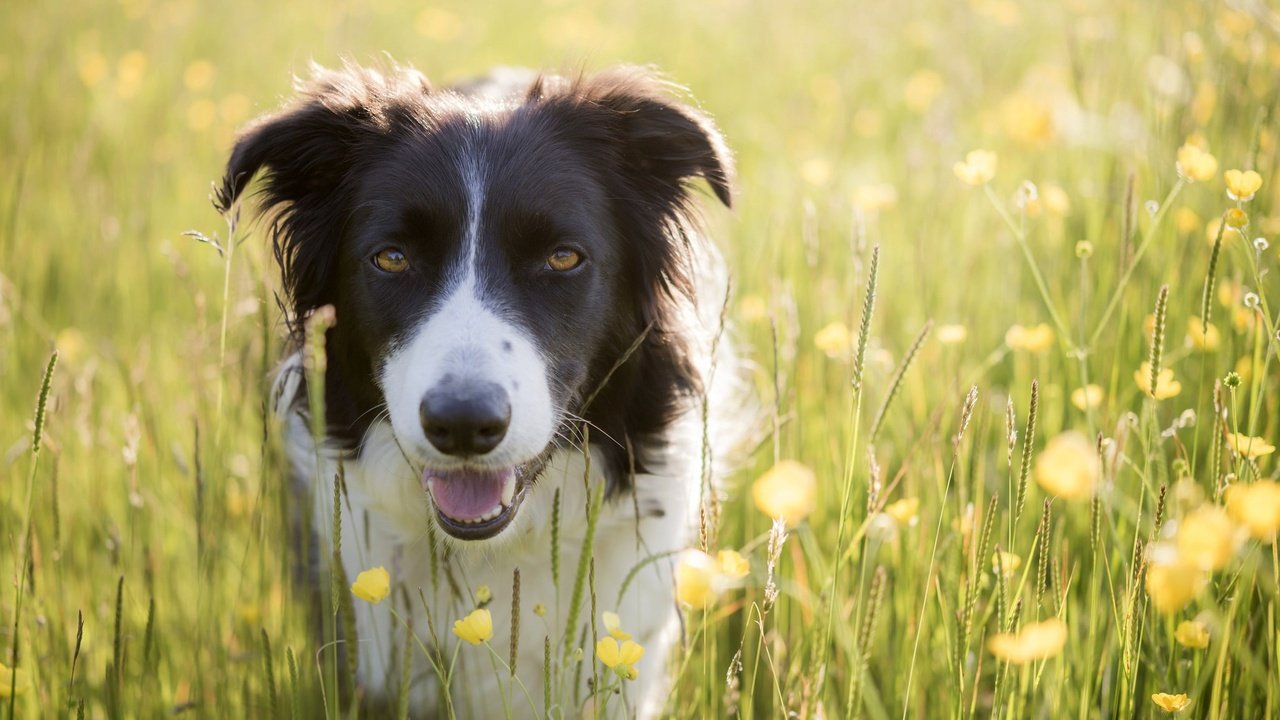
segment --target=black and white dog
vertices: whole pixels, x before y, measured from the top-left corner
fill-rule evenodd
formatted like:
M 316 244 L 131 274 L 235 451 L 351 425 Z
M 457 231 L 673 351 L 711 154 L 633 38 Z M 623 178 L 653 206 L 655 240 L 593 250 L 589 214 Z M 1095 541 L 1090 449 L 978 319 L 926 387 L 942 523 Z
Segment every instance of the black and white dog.
M 254 121 L 235 144 L 217 200 L 227 210 L 261 170 L 261 207 L 268 209 L 296 344 L 299 320 L 321 306 L 334 306 L 338 323 L 327 335 L 326 442 L 318 450 L 311 441 L 299 354 L 286 358 L 278 384 L 291 461 L 317 497 L 315 527 L 329 528 L 334 479 L 342 462 L 349 501 L 343 501 L 341 555 L 347 576 L 377 564 L 388 567 L 396 591 L 381 605 L 356 602 L 360 681 L 368 694 L 395 696 L 404 630 L 392 621 L 390 604 L 424 637 L 428 629 L 420 588 L 442 643 L 450 623 L 475 607 L 474 588 L 492 587 L 493 646 L 505 657 L 509 641 L 512 575 L 518 567 L 522 577 L 517 673 L 542 711 L 544 638 L 571 637 L 591 664 L 591 605 L 586 599 L 566 634 L 573 580 L 585 537 L 588 493 L 603 484 L 607 491 L 593 547 L 597 610 L 613 610 L 646 650 L 636 683 L 626 683 L 630 712 L 649 717 L 662 707 L 663 665 L 678 628 L 672 576 L 674 552 L 692 544 L 706 478 L 704 402 L 709 402 L 711 428 L 728 409 L 716 405 L 717 386 L 733 384 L 733 361 L 717 338 L 725 289 L 718 255 L 696 232 L 689 180 L 702 177 L 722 204 L 730 204 L 731 159 L 719 134 L 705 115 L 671 98 L 667 86 L 642 69 L 622 68 L 578 79 L 507 72 L 462 87 L 434 89 L 420 73 L 397 67 L 381 72 L 349 65 L 338 71 L 316 69 L 285 109 Z M 533 713 L 484 650 L 463 647 L 450 698 L 462 718 Z M 421 712 L 436 707 L 441 689 L 417 650 L 410 697 Z M 554 673 L 554 702 L 587 697 L 586 671 Z M 553 503 L 559 491 L 559 547 L 551 548 Z M 552 553 L 560 557 L 559 587 L 553 582 Z M 590 462 L 580 445 L 587 430 Z

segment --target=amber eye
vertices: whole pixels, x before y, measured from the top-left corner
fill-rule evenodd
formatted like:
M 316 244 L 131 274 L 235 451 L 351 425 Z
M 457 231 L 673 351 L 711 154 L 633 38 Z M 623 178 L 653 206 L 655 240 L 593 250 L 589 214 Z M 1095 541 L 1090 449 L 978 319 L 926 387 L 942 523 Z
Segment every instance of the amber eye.
M 373 257 L 373 261 L 376 267 L 385 272 L 392 273 L 400 273 L 406 271 L 409 267 L 409 263 L 408 259 L 403 252 L 395 248 L 388 248 L 380 251 Z
M 581 265 L 583 261 L 583 256 L 577 251 L 567 248 L 557 248 L 547 259 L 547 266 L 552 270 L 559 272 L 569 271 Z

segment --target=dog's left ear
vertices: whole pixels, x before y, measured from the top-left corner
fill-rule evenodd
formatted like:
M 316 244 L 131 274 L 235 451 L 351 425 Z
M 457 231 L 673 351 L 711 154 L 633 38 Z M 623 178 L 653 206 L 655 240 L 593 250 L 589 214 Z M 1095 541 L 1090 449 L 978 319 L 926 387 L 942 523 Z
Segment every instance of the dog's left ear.
M 726 207 L 731 206 L 733 167 L 732 158 L 720 133 L 709 118 L 691 106 L 671 98 L 669 86 L 644 69 L 624 67 L 593 76 L 580 91 L 587 102 L 608 113 L 616 138 L 621 140 L 621 159 L 627 172 L 639 179 L 644 187 L 637 190 L 653 190 L 660 194 L 659 201 L 679 202 L 685 193 L 687 180 L 694 177 L 704 178 L 716 196 Z

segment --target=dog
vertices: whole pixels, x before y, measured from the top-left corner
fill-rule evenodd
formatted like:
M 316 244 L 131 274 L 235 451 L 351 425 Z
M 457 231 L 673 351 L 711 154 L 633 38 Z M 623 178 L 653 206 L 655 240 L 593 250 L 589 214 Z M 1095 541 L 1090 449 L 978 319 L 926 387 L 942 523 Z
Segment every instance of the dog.
M 714 124 L 647 68 L 625 67 L 574 77 L 506 70 L 454 87 L 436 88 L 413 69 L 398 66 L 377 70 L 348 64 L 339 69 L 315 68 L 283 109 L 255 120 L 237 136 L 215 203 L 228 213 L 259 174 L 258 208 L 268 218 L 292 340 L 276 381 L 277 403 L 292 470 L 313 502 L 320 557 L 332 557 L 335 484 L 340 480 L 341 568 L 348 580 L 367 567 L 386 566 L 395 590 L 378 605 L 353 599 L 360 691 L 370 698 L 395 699 L 405 676 L 415 714 L 442 713 L 446 702 L 460 717 L 541 716 L 547 690 L 556 716 L 571 716 L 606 701 L 610 712 L 651 718 L 664 706 L 664 662 L 681 631 L 672 573 L 679 551 L 696 542 L 701 504 L 714 489 L 715 457 L 706 443 L 731 416 L 735 361 L 722 329 L 727 290 L 719 254 L 700 231 L 696 181 L 729 207 L 734 173 L 731 155 Z M 611 610 L 645 651 L 619 698 L 591 697 L 600 612 Z M 314 443 L 302 353 L 303 319 L 329 305 L 337 319 L 325 337 L 323 441 Z M 447 629 L 480 603 L 492 614 L 494 653 L 463 644 L 447 695 L 423 650 L 439 642 L 446 663 L 456 641 Z M 573 591 L 585 551 L 589 590 Z M 495 663 L 511 655 L 519 687 Z M 588 507 L 602 497 L 588 548 Z M 519 607 L 511 587 L 519 570 Z

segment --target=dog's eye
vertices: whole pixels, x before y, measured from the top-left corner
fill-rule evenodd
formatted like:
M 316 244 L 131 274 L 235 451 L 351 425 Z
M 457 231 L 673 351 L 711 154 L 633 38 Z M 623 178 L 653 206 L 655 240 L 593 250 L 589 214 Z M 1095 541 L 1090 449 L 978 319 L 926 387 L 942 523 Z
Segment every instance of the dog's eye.
M 581 253 L 569 248 L 562 247 L 555 250 L 547 259 L 547 267 L 553 271 L 562 272 L 571 270 L 581 265 L 584 259 Z
M 395 248 L 388 248 L 380 251 L 373 257 L 373 262 L 377 268 L 385 272 L 392 273 L 399 273 L 403 272 L 409 268 L 409 263 L 408 259 L 403 252 Z

